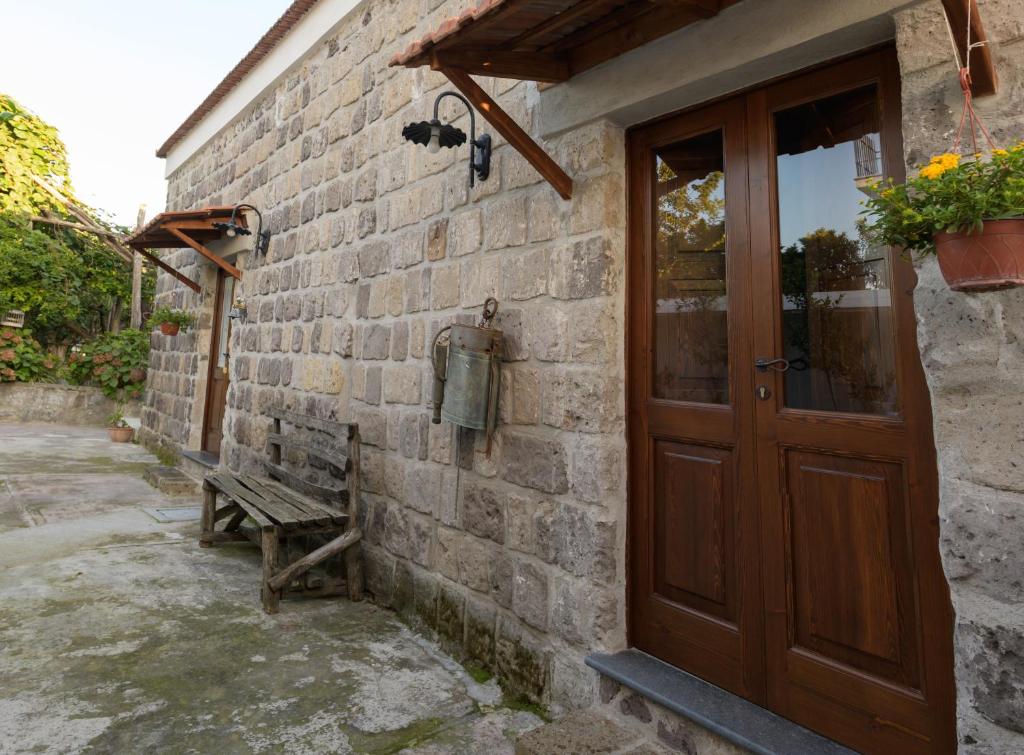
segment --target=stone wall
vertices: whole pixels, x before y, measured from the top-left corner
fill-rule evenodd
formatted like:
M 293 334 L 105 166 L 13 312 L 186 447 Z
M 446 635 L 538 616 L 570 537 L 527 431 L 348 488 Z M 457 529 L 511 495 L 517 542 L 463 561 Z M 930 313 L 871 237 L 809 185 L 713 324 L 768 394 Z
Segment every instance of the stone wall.
M 941 550 L 956 613 L 955 645 L 959 730 L 962 752 L 1003 753 L 1024 751 L 1024 573 L 1021 560 L 1024 541 L 1024 398 L 1024 294 L 1019 290 L 978 295 L 953 294 L 945 284 L 933 258 L 919 265 L 919 281 L 915 293 L 919 345 L 931 392 L 940 480 Z M 904 143 L 908 168 L 917 167 L 933 154 L 947 151 L 960 117 L 962 100 L 940 3 L 929 2 L 897 16 L 897 39 L 903 79 Z M 1000 85 L 997 95 L 977 100 L 976 106 L 998 142 L 1007 146 L 1024 138 L 1024 0 L 978 0 L 983 21 L 991 40 Z
M 108 418 L 116 408 L 115 402 L 105 396 L 99 388 L 88 386 L 77 386 L 42 383 L 28 383 L 14 382 L 0 384 L 0 422 L 40 422 L 73 425 L 86 425 L 106 427 Z M 125 414 L 134 416 L 138 409 L 134 403 L 125 407 Z
M 565 202 L 497 135 L 490 179 L 469 190 L 467 148 L 432 154 L 401 139 L 403 125 L 429 117 L 434 98 L 448 83 L 436 72 L 388 68 L 392 53 L 467 4 L 432 1 L 430 13 L 419 0 L 371 0 L 363 4 L 283 81 L 170 177 L 169 210 L 246 201 L 262 208 L 273 236 L 267 258 L 241 260 L 248 321 L 233 330 L 231 375 L 222 459 L 233 469 L 254 469 L 264 456 L 265 408 L 272 405 L 358 423 L 361 431 L 368 583 L 377 600 L 422 621 L 478 662 L 497 671 L 514 691 L 554 705 L 589 705 L 595 678 L 581 663 L 585 651 L 623 647 L 625 479 L 623 384 L 624 137 L 622 131 L 597 122 L 544 145 L 575 180 L 574 200 Z M 488 295 L 501 301 L 497 324 L 506 334 L 499 428 L 488 456 L 482 436 L 429 422 L 432 372 L 426 354 L 436 330 L 454 321 L 475 322 Z M 208 271 L 203 298 L 161 275 L 157 302 L 198 309 L 203 319 L 194 333 L 173 338 L 155 335 L 145 416 L 147 442 L 183 447 L 199 441 L 212 304 Z M 536 84 L 480 80 L 521 124 L 531 127 Z M 194 252 L 178 252 L 173 261 L 198 275 Z M 454 118 L 460 111 L 448 99 L 442 113 Z M 469 131 L 464 111 L 456 123 Z

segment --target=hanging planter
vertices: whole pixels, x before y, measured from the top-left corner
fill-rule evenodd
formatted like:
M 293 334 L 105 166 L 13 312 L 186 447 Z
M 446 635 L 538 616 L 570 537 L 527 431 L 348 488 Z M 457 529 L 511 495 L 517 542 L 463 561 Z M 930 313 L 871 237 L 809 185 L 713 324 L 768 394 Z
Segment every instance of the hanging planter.
M 876 184 L 870 197 L 865 201 L 869 233 L 885 244 L 899 246 L 922 255 L 936 254 L 942 274 L 952 290 L 962 292 L 987 292 L 1024 285 L 1024 146 L 1024 141 L 1008 150 L 995 149 L 989 154 L 978 153 L 964 161 L 956 152 L 936 156 L 913 177 L 903 184 Z
M 181 329 L 187 330 L 195 324 L 196 318 L 190 313 L 163 307 L 154 311 L 149 320 L 150 327 L 158 326 L 162 334 L 168 336 L 176 336 Z
M 968 292 L 981 292 L 994 291 L 1024 285 L 1024 219 L 987 220 L 977 232 L 938 233 L 934 237 L 937 257 L 941 272 L 950 288 L 955 291 Z

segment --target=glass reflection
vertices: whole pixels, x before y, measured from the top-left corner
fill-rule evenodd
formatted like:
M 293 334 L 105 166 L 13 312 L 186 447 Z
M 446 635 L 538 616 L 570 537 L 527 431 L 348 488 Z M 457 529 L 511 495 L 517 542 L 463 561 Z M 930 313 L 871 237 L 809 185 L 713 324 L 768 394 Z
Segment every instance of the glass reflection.
M 715 131 L 656 150 L 655 196 L 656 200 L 656 296 L 654 326 L 655 363 L 654 396 L 682 402 L 727 403 L 729 399 L 725 235 L 725 191 L 722 132 Z
M 874 244 L 865 236 L 859 201 L 870 185 L 880 177 L 880 164 L 877 99 L 874 85 L 782 111 L 775 115 L 784 354 L 791 366 L 785 375 L 785 405 L 792 408 L 895 415 L 898 403 L 890 290 L 890 249 Z

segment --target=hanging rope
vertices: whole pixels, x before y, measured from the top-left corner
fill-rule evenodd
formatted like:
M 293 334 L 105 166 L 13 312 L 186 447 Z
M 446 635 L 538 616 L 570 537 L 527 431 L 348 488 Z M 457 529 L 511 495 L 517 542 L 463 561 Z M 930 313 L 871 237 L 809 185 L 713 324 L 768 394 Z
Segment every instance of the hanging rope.
M 966 41 L 964 59 L 961 64 L 959 53 L 947 15 L 947 26 L 954 51 L 954 57 L 959 70 L 959 79 L 964 99 L 960 122 L 952 143 L 951 152 L 959 154 L 965 127 L 969 121 L 970 127 L 970 134 L 974 155 L 979 153 L 977 135 L 979 131 L 984 137 L 990 150 L 995 150 L 996 146 L 988 130 L 974 109 L 971 88 L 970 61 L 972 48 L 986 45 L 987 41 L 971 42 L 972 14 L 972 0 L 965 0 L 967 8 Z

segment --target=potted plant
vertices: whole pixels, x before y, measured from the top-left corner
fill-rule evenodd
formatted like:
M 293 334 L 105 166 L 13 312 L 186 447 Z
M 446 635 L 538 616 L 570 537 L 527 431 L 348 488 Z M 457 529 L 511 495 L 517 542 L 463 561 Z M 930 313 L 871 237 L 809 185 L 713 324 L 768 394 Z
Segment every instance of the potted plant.
M 1024 141 L 1008 150 L 997 149 L 987 156 L 979 154 L 965 161 L 955 152 L 936 156 L 913 177 L 902 184 L 891 182 L 874 185 L 872 194 L 864 203 L 869 214 L 868 229 L 883 243 L 923 254 L 936 254 L 942 274 L 952 290 L 966 292 L 991 291 L 1024 285 Z
M 135 429 L 128 425 L 123 413 L 123 405 L 118 404 L 114 412 L 108 418 L 108 433 L 111 441 L 122 443 L 131 442 Z
M 176 310 L 166 307 L 162 307 L 155 310 L 150 317 L 149 323 L 151 327 L 159 327 L 163 335 L 174 336 L 178 334 L 180 329 L 188 330 L 191 326 L 195 324 L 196 319 L 193 314 L 180 310 Z

